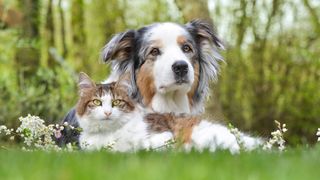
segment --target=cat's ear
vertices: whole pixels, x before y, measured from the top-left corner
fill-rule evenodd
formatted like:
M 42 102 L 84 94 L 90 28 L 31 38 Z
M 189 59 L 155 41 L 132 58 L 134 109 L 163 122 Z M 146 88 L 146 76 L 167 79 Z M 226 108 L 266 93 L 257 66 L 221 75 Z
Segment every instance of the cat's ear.
M 80 89 L 91 88 L 95 87 L 95 84 L 86 73 L 82 72 L 80 72 L 79 75 L 78 85 Z

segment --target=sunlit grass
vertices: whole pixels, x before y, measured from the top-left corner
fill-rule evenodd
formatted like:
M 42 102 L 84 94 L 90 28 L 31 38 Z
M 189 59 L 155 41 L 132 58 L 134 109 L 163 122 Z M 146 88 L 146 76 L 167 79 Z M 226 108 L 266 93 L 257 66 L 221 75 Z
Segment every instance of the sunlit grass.
M 201 153 L 194 152 L 190 153 L 174 152 L 142 152 L 130 154 L 126 154 L 102 152 L 74 152 L 70 153 L 64 152 L 25 152 L 18 150 L 0 150 L 0 178 L 3 179 L 140 179 L 240 179 L 318 179 L 320 176 L 319 166 L 320 168 L 320 146 L 313 148 L 305 148 L 289 149 L 284 153 L 262 151 L 258 152 L 244 153 L 233 155 L 227 152 L 221 152 L 211 153 L 207 152 Z

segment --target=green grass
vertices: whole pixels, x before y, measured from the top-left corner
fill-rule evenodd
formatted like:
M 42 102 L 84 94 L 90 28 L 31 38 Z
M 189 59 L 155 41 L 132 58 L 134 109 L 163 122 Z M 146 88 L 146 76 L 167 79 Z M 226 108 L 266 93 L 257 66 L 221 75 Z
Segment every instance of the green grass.
M 304 148 L 291 149 L 283 153 L 256 152 L 248 153 L 243 153 L 239 155 L 232 155 L 227 152 L 205 153 L 159 152 L 141 152 L 133 154 L 116 154 L 105 152 L 75 152 L 71 153 L 35 152 L 26 152 L 15 150 L 0 150 L 0 179 L 79 179 L 136 179 L 140 180 L 147 179 L 181 179 L 185 180 L 190 179 L 261 179 L 303 179 L 307 180 L 320 179 L 320 146 L 308 149 Z

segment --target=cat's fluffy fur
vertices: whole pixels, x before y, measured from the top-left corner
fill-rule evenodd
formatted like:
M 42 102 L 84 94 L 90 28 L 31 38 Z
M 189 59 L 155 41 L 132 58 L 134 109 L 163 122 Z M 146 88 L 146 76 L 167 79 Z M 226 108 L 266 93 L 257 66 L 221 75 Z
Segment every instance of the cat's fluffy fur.
M 148 131 L 147 125 L 143 120 L 144 113 L 142 108 L 138 105 L 134 105 L 122 88 L 118 88 L 114 83 L 101 85 L 97 85 L 85 74 L 81 72 L 79 79 L 80 96 L 79 101 L 76 107 L 76 114 L 80 126 L 83 130 L 80 136 L 79 142 L 82 149 L 100 149 L 105 147 L 115 151 L 125 152 L 146 149 L 157 149 L 165 145 L 166 142 L 173 138 L 172 132 L 167 132 L 157 133 Z M 112 99 L 119 97 L 126 101 L 125 106 L 121 107 L 116 106 L 112 107 Z M 99 99 L 102 105 L 89 107 L 91 102 L 92 104 L 93 99 Z
M 81 148 L 86 149 L 91 149 L 95 150 L 103 148 L 109 148 L 113 151 L 128 152 L 140 150 L 145 149 L 158 149 L 163 147 L 169 140 L 173 138 L 172 133 L 168 131 L 160 133 L 150 133 L 148 130 L 147 124 L 143 121 L 143 117 L 139 111 L 137 110 L 124 115 L 121 119 L 118 119 L 118 122 L 113 125 L 101 121 L 97 122 L 92 122 L 92 120 L 84 118 L 79 118 L 80 127 L 82 127 L 83 131 L 80 136 L 80 144 Z

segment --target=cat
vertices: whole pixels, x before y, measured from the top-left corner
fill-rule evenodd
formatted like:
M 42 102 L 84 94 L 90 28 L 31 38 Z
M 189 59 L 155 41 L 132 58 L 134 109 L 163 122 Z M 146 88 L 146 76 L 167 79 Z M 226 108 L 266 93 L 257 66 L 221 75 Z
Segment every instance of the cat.
M 106 84 L 96 84 L 91 80 L 89 76 L 84 73 L 80 73 L 78 85 L 79 87 L 79 99 L 75 109 L 79 124 L 82 129 L 79 139 L 79 142 L 81 149 L 94 150 L 98 150 L 103 148 L 107 148 L 113 151 L 126 152 L 135 151 L 145 149 L 156 149 L 164 147 L 173 137 L 172 133 L 170 131 L 160 132 L 153 132 L 149 130 L 148 125 L 143 119 L 144 117 L 144 109 L 130 99 L 125 86 L 114 82 Z

